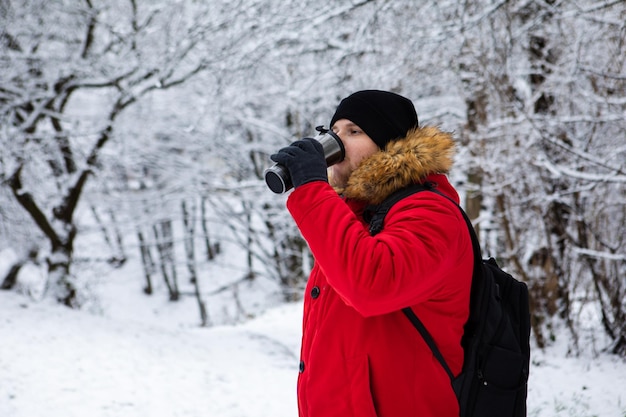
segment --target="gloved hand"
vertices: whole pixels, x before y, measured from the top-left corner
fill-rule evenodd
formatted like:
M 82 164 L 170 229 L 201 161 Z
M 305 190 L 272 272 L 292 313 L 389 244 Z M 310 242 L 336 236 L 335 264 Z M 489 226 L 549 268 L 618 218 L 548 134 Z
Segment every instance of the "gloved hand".
M 294 188 L 298 187 L 309 182 L 320 180 L 328 182 L 327 171 L 327 166 L 322 145 L 319 141 L 311 138 L 304 138 L 293 143 L 289 146 L 281 149 L 277 153 L 270 156 L 271 160 L 283 166 L 289 171 Z

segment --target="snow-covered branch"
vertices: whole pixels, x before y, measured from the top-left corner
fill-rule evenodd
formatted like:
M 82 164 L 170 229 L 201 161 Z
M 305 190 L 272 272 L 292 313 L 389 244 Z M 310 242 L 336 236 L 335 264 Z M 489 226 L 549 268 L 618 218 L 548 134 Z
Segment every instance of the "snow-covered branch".
M 598 174 L 589 172 L 585 172 L 580 170 L 558 164 L 553 163 L 544 157 L 539 159 L 536 163 L 536 165 L 548 169 L 553 175 L 560 176 L 566 176 L 580 180 L 592 182 L 613 183 L 621 183 L 626 184 L 626 175 L 620 175 L 621 170 L 612 173 L 604 174 Z
M 614 261 L 619 261 L 623 262 L 626 261 L 626 254 L 614 253 L 599 251 L 583 248 L 576 247 L 572 250 L 577 254 L 594 258 L 603 259 Z

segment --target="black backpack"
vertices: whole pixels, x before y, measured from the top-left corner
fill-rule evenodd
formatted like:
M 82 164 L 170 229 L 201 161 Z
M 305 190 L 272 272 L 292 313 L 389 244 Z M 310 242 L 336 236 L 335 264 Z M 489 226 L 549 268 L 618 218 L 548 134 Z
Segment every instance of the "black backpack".
M 402 310 L 422 336 L 449 376 L 460 407 L 460 417 L 525 417 L 530 353 L 530 318 L 527 286 L 499 268 L 494 259 L 482 260 L 479 242 L 472 225 L 464 210 L 459 206 L 470 232 L 474 254 L 474 267 L 470 298 L 470 314 L 464 329 L 462 344 L 464 351 L 464 363 L 461 373 L 455 377 L 426 328 L 410 307 Z M 433 184 L 414 184 L 397 191 L 380 204 L 366 208 L 365 216 L 370 225 L 370 234 L 375 235 L 382 230 L 385 216 L 394 203 L 414 193 L 427 190 L 443 196 L 458 206 L 453 200 L 435 190 Z

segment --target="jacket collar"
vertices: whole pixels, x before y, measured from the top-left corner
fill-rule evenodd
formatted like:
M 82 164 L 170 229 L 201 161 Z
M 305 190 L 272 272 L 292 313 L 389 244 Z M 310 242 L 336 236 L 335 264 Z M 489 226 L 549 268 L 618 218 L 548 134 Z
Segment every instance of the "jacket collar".
M 395 191 L 411 184 L 425 181 L 428 176 L 447 173 L 453 164 L 454 144 L 451 134 L 442 131 L 436 127 L 427 126 L 413 129 L 403 138 L 389 142 L 385 148 L 365 159 L 351 175 L 345 189 L 339 191 L 345 198 L 358 200 L 374 204 L 379 204 L 388 196 Z

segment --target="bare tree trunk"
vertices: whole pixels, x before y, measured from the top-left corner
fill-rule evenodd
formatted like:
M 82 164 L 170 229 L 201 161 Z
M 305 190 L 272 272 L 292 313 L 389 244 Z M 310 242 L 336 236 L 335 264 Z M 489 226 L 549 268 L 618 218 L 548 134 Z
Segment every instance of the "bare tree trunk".
M 253 236 L 255 232 L 252 227 L 252 221 L 251 212 L 252 208 L 250 202 L 246 200 L 247 201 L 243 201 L 243 205 L 246 215 L 246 224 L 247 228 L 246 233 L 247 233 L 246 252 L 247 253 L 246 258 L 247 273 L 246 277 L 249 281 L 255 278 L 255 273 L 253 269 Z
M 154 291 L 152 281 L 152 276 L 155 271 L 155 263 L 152 257 L 150 249 L 150 245 L 146 241 L 142 232 L 138 227 L 137 234 L 142 263 L 144 271 L 144 276 L 146 281 L 146 285 L 143 290 L 147 295 L 151 295 Z
M 475 168 L 470 170 L 467 177 L 468 181 L 468 188 L 466 192 L 466 212 L 470 220 L 475 221 L 480 215 L 483 201 L 481 189 L 482 187 L 482 170 L 478 168 Z M 477 236 L 480 241 L 480 224 L 474 224 L 474 228 Z
M 469 92 L 469 96 L 465 98 L 466 108 L 466 123 L 464 127 L 465 141 L 480 141 L 479 132 L 487 123 L 488 96 L 484 90 L 484 86 L 472 77 L 466 77 L 461 80 Z M 470 220 L 474 220 L 479 217 L 482 207 L 482 185 L 483 175 L 482 171 L 483 167 L 478 166 L 470 167 L 467 177 L 468 185 L 466 193 L 466 211 Z M 462 62 L 460 68 L 463 72 L 470 73 L 474 72 L 473 67 L 469 72 L 467 67 L 473 64 Z M 480 242 L 480 225 L 475 223 L 474 228 L 477 236 Z M 480 150 L 480 146 L 473 147 Z
M 303 264 L 302 255 L 306 246 L 306 242 L 302 239 L 300 235 L 278 237 L 277 229 L 271 221 L 266 220 L 266 227 L 269 235 L 269 239 L 274 242 L 274 248 L 271 259 L 275 265 L 284 301 L 298 301 L 301 297 L 301 292 L 306 281 L 307 277 L 303 269 Z
M 620 280 L 619 261 L 615 260 L 605 260 L 590 256 L 583 256 L 583 259 L 590 271 L 601 314 L 601 322 L 605 331 L 614 342 L 612 349 L 613 353 L 622 355 L 626 354 L 626 303 L 626 288 Z M 580 197 L 575 199 L 576 211 L 581 214 L 577 217 L 576 225 L 577 231 L 577 247 L 593 251 L 592 242 L 594 238 L 584 212 L 584 208 L 580 201 Z M 600 239 L 600 249 L 615 252 L 614 248 L 606 247 Z M 622 269 L 626 269 L 626 260 L 622 260 Z
M 172 227 L 171 220 L 165 220 L 153 226 L 153 231 L 155 236 L 157 248 L 159 256 L 160 267 L 164 281 L 168 289 L 169 295 L 169 299 L 172 301 L 177 301 L 180 297 L 180 293 L 178 288 L 175 262 Z
M 181 203 L 185 233 L 184 244 L 185 246 L 187 266 L 190 276 L 190 280 L 194 286 L 194 292 L 198 305 L 200 315 L 201 325 L 204 327 L 209 325 L 209 319 L 206 307 L 201 295 L 200 286 L 196 268 L 194 241 L 195 237 L 195 225 L 194 214 L 196 210 L 195 204 L 192 205 L 191 210 L 191 215 L 187 207 L 185 200 L 183 199 Z
M 208 220 L 207 216 L 206 207 L 207 198 L 203 196 L 201 200 L 201 223 L 203 234 L 205 246 L 207 260 L 212 261 L 219 252 L 219 246 L 211 242 L 208 224 Z
M 24 261 L 20 260 L 13 265 L 5 276 L 0 286 L 0 290 L 9 290 L 13 289 L 17 282 L 17 279 L 19 272 L 24 264 Z
M 124 247 L 122 235 L 116 223 L 115 216 L 112 210 L 106 210 L 112 221 L 113 236 L 101 218 L 95 205 L 91 204 L 90 207 L 95 220 L 99 227 L 104 239 L 112 254 L 108 259 L 109 264 L 119 268 L 121 266 L 126 262 L 127 258 Z
M 86 179 L 86 175 L 80 177 L 74 188 L 70 190 L 61 204 L 53 209 L 55 219 L 64 226 L 58 228 L 54 227 L 43 212 L 30 193 L 23 191 L 21 178 L 22 166 L 20 166 L 9 179 L 9 184 L 15 197 L 50 241 L 51 245 L 51 253 L 47 260 L 48 268 L 48 281 L 46 287 L 46 292 L 52 286 L 55 298 L 61 303 L 70 307 L 79 307 L 80 303 L 77 297 L 77 290 L 74 282 L 70 274 L 70 266 L 72 262 L 73 246 L 76 230 L 72 222 L 75 206 Z M 56 232 L 60 229 L 64 234 Z
M 52 287 L 53 296 L 61 303 L 72 308 L 78 308 L 82 304 L 78 297 L 78 290 L 75 282 L 75 278 L 70 274 L 70 267 L 72 260 L 73 244 L 73 235 L 67 244 L 53 249 L 52 254 L 47 258 L 48 272 L 48 284 L 45 289 L 48 293 Z

